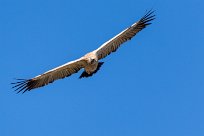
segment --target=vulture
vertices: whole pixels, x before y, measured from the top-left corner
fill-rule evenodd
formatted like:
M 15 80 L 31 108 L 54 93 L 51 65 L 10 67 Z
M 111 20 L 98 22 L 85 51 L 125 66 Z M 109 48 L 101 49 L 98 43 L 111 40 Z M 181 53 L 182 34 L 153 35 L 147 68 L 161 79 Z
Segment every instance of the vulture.
M 155 19 L 155 16 L 154 11 L 150 10 L 139 20 L 121 32 L 111 39 L 101 45 L 100 47 L 93 51 L 88 53 L 82 57 L 73 61 L 71 61 L 65 64 L 50 70 L 42 74 L 37 76 L 30 79 L 15 79 L 18 80 L 14 83 L 11 83 L 17 92 L 17 93 L 21 92 L 24 93 L 27 91 L 33 90 L 33 89 L 45 86 L 46 85 L 55 81 L 56 80 L 64 78 L 70 76 L 75 73 L 76 73 L 81 70 L 79 69 L 85 69 L 82 73 L 79 78 L 89 77 L 96 73 L 100 68 L 103 64 L 104 62 L 98 61 L 104 58 L 108 55 L 115 51 L 125 42 L 129 40 L 135 36 L 136 34 L 147 26 L 151 24 L 151 21 Z

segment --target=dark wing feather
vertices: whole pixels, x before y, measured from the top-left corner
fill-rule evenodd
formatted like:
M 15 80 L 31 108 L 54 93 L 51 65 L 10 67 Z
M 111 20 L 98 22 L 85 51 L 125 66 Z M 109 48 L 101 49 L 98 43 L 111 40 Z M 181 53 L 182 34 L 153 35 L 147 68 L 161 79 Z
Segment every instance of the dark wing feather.
M 108 41 L 106 42 L 96 50 L 95 50 L 98 57 L 98 59 L 102 59 L 111 53 L 116 51 L 120 46 L 120 45 L 129 40 L 133 37 L 140 31 L 146 27 L 146 26 L 151 24 L 151 21 L 155 19 L 154 11 L 151 10 L 147 12 L 139 21 L 135 23 L 131 26 L 120 33 Z

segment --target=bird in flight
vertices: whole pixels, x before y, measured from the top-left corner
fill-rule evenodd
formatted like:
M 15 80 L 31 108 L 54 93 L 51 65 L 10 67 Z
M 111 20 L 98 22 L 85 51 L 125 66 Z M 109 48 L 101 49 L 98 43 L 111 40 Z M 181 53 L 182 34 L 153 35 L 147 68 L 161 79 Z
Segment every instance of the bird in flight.
M 155 19 L 155 16 L 154 11 L 150 10 L 138 21 L 127 28 L 114 37 L 103 44 L 97 49 L 91 52 L 76 60 L 72 61 L 69 62 L 65 64 L 50 70 L 42 74 L 37 76 L 30 79 L 17 79 L 18 81 L 14 83 L 10 83 L 14 85 L 12 88 L 15 88 L 15 91 L 24 93 L 27 91 L 33 90 L 33 89 L 45 86 L 46 85 L 55 81 L 56 80 L 64 78 L 70 76 L 75 73 L 76 73 L 81 69 L 85 69 L 82 73 L 79 78 L 89 77 L 96 73 L 100 68 L 103 64 L 104 62 L 98 61 L 104 58 L 111 53 L 116 51 L 120 46 L 120 45 L 129 40 L 136 35 L 136 34 L 147 26 L 151 24 L 151 21 Z

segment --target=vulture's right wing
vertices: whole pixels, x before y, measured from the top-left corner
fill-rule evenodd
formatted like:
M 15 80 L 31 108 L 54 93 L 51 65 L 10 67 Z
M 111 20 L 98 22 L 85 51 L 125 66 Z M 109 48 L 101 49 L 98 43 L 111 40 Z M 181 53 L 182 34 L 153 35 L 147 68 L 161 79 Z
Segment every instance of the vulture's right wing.
M 87 64 L 86 60 L 85 60 L 82 58 L 81 58 L 74 61 L 69 62 L 63 65 L 48 71 L 31 79 L 19 79 L 19 81 L 11 84 L 14 84 L 13 88 L 16 88 L 15 92 L 16 91 L 18 91 L 18 93 L 22 91 L 24 92 L 29 91 L 36 88 L 41 87 L 53 82 L 53 81 L 67 77 L 73 74 L 78 72 L 81 68 L 84 68 Z

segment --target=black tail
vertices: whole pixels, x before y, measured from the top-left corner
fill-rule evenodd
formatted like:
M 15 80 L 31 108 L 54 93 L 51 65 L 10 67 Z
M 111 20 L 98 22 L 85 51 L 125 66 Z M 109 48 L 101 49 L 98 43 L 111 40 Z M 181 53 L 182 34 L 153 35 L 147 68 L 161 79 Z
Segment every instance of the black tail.
M 98 71 L 103 64 L 105 62 L 99 62 L 98 65 L 97 69 L 92 73 L 90 74 L 86 73 L 86 71 L 83 71 L 83 72 L 80 76 L 79 78 L 81 79 L 82 78 L 87 77 L 85 78 L 90 77 Z

